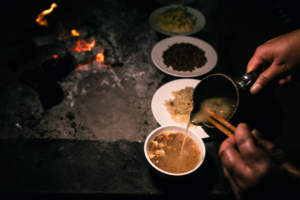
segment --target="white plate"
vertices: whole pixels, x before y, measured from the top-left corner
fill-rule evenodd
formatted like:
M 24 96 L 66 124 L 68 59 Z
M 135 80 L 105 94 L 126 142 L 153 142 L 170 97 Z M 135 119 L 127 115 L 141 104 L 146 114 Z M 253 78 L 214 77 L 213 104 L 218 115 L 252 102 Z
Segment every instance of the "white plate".
M 161 33 L 172 36 L 179 35 L 189 35 L 194 34 L 198 32 L 204 28 L 205 24 L 205 18 L 203 14 L 197 10 L 193 8 L 186 6 L 188 12 L 192 14 L 197 18 L 196 22 L 195 29 L 186 31 L 176 31 L 170 32 L 164 29 L 158 24 L 156 23 L 156 19 L 157 21 L 159 15 L 167 10 L 167 9 L 179 7 L 176 5 L 172 5 L 168 6 L 162 7 L 152 12 L 149 18 L 149 22 L 152 27 L 152 28 Z
M 161 126 L 168 125 L 176 124 L 177 125 L 182 125 L 178 123 L 176 123 L 171 119 L 171 116 L 164 105 L 165 100 L 174 99 L 173 95 L 170 93 L 173 91 L 179 90 L 183 89 L 188 86 L 191 87 L 195 87 L 200 81 L 201 80 L 191 79 L 178 79 L 180 80 L 175 80 L 167 83 L 159 88 L 154 95 L 152 99 L 151 106 L 152 111 L 153 115 L 156 120 Z M 203 129 L 199 126 L 197 127 L 190 127 L 190 129 L 197 133 L 201 138 L 205 138 L 209 137 Z M 183 124 L 184 127 L 187 124 Z
M 174 1 L 170 0 L 155 0 L 158 2 L 165 4 L 177 4 L 175 5 L 181 4 L 181 5 L 190 3 L 196 1 L 194 0 L 186 0 L 176 1 L 172 0 Z
M 162 71 L 168 74 L 178 77 L 194 77 L 202 75 L 207 73 L 212 70 L 215 66 L 217 62 L 218 57 L 216 52 L 213 47 L 204 41 L 199 39 L 187 36 L 175 36 L 163 40 L 156 44 L 153 48 L 151 54 L 152 60 L 153 62 L 156 66 L 158 68 Z M 163 56 L 164 51 L 165 51 L 171 46 L 176 43 L 189 43 L 193 45 L 197 46 L 204 51 L 205 51 L 205 55 L 207 59 L 207 63 L 202 67 L 196 69 L 191 72 L 175 71 L 172 67 L 168 67 L 164 64 L 162 56 Z

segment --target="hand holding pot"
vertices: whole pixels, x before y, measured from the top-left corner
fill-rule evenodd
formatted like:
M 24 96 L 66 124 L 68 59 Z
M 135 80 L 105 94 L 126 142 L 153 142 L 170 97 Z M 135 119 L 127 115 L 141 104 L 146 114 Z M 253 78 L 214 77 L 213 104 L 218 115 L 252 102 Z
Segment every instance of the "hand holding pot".
M 263 140 L 261 143 L 262 147 L 258 146 L 246 124 L 239 124 L 235 132 L 235 136 L 228 138 L 222 143 L 219 151 L 219 155 L 222 161 L 225 176 L 229 181 L 235 194 L 238 199 L 267 199 L 273 196 L 277 198 L 280 197 L 287 197 L 296 193 L 297 193 L 300 186 L 300 172 L 287 157 L 284 151 L 280 149 L 270 142 Z
M 300 74 L 300 28 L 298 30 L 288 33 L 270 40 L 265 43 L 257 48 L 253 56 L 250 60 L 247 67 L 247 73 L 253 71 L 264 71 L 253 85 L 250 91 L 254 95 L 259 93 L 266 87 L 274 82 L 278 82 L 279 86 L 290 86 L 294 78 Z

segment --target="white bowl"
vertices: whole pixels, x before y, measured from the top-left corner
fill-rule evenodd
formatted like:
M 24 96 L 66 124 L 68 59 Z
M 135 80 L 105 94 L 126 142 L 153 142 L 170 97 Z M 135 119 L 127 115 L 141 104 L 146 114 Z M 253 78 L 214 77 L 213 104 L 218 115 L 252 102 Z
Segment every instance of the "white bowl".
M 159 175 L 163 175 L 165 177 L 185 177 L 185 176 L 190 174 L 195 171 L 200 167 L 204 160 L 206 153 L 206 151 L 205 146 L 203 141 L 199 135 L 193 131 L 189 129 L 188 133 L 187 133 L 198 145 L 201 154 L 200 160 L 197 166 L 193 169 L 187 172 L 183 173 L 172 173 L 162 170 L 153 164 L 148 156 L 147 150 L 149 145 L 153 138 L 157 136 L 159 134 L 168 131 L 176 131 L 180 132 L 185 133 L 186 129 L 187 128 L 179 125 L 166 125 L 158 128 L 151 132 L 146 139 L 144 146 L 144 152 L 147 159 L 152 168 L 156 173 L 157 171 Z

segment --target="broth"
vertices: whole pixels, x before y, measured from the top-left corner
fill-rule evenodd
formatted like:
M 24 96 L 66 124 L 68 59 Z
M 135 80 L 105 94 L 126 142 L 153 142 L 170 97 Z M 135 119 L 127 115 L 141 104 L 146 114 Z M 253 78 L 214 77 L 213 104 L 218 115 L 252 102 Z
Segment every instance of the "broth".
M 223 97 L 221 98 L 212 98 L 204 100 L 201 104 L 200 107 L 199 111 L 193 114 L 193 116 L 191 116 L 191 122 L 194 124 L 198 124 L 202 122 L 206 123 L 210 123 L 206 118 L 207 113 L 207 109 L 215 113 L 221 117 L 226 120 L 228 120 L 234 111 L 236 106 L 236 101 L 230 98 Z
M 184 173 L 189 171 L 193 169 L 197 166 L 200 161 L 200 157 L 201 153 L 197 144 L 191 137 L 183 133 L 175 131 L 167 131 L 160 134 L 153 138 L 149 145 L 148 150 L 148 155 L 152 163 L 161 169 L 167 172 L 174 173 Z M 183 144 L 185 145 L 184 149 L 181 155 L 181 149 L 183 146 Z M 185 135 L 186 135 L 186 139 L 184 144 L 183 142 Z

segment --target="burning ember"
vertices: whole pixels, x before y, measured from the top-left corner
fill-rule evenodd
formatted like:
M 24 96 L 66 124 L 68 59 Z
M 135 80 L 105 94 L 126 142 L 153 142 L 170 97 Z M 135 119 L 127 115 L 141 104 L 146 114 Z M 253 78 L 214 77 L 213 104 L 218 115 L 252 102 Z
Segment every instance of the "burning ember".
M 48 26 L 48 23 L 46 19 L 44 19 L 45 16 L 49 14 L 53 11 L 53 9 L 57 7 L 57 4 L 55 3 L 53 3 L 50 8 L 51 9 L 46 10 L 39 14 L 36 20 L 37 23 L 42 26 Z
M 98 53 L 95 58 L 97 61 L 105 62 L 104 61 L 104 56 L 103 52 L 99 53 Z
M 77 41 L 77 46 L 73 49 L 70 51 L 76 51 L 80 52 L 85 51 L 91 51 L 92 49 L 95 45 L 96 41 L 94 39 L 92 43 L 89 43 L 85 41 Z
M 71 32 L 73 36 L 79 36 L 80 35 L 78 31 L 74 29 L 71 31 Z
M 84 70 L 84 67 L 83 66 L 87 64 L 93 62 L 91 61 L 95 60 L 100 63 L 103 63 L 104 65 L 102 66 L 107 66 L 109 65 L 105 64 L 104 59 L 104 57 L 103 50 L 100 54 L 99 52 L 95 57 L 88 60 L 83 63 L 79 64 L 76 68 L 75 71 L 79 71 Z
M 100 63 L 101 63 L 105 64 L 102 66 L 107 66 L 107 63 L 106 65 L 104 61 L 104 57 L 103 50 L 102 52 L 97 54 L 95 57 L 88 60 L 80 64 L 76 67 L 75 71 L 79 71 L 84 70 L 84 67 L 83 66 L 93 61 L 94 60 L 95 60 Z

